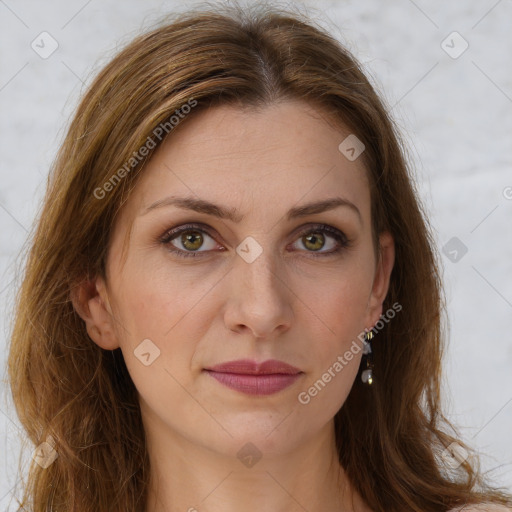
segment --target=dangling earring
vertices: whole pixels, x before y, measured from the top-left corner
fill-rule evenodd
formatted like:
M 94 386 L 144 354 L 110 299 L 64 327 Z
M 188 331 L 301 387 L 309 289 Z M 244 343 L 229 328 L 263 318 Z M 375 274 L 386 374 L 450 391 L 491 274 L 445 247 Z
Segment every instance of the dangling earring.
M 371 341 L 374 337 L 373 330 L 365 333 L 363 344 L 363 355 L 366 355 L 366 369 L 362 372 L 361 377 L 362 381 L 369 386 L 373 384 L 373 355 L 371 349 Z

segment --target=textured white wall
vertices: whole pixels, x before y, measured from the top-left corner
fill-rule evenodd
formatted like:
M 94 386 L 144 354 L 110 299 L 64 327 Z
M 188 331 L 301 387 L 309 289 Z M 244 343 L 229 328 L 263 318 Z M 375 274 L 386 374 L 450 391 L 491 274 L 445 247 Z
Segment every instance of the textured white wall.
M 462 439 L 484 452 L 483 466 L 499 484 L 512 489 L 512 346 L 511 339 L 512 313 L 512 76 L 510 72 L 512 3 L 508 0 L 469 0 L 458 2 L 397 0 L 323 1 L 306 3 L 323 14 L 324 24 L 348 45 L 365 66 L 386 99 L 406 137 L 416 167 L 418 188 L 430 216 L 440 252 L 444 249 L 443 261 L 450 327 L 444 375 L 447 416 L 461 428 Z M 20 432 L 6 385 L 5 363 L 10 326 L 10 308 L 15 287 L 13 280 L 18 253 L 35 218 L 44 190 L 48 170 L 80 93 L 100 66 L 108 60 L 118 44 L 130 40 L 139 30 L 178 6 L 178 1 L 94 0 L 0 0 L 0 296 L 2 303 L 0 346 L 2 374 L 0 481 L 0 508 L 6 510 L 15 486 Z M 33 40 L 41 52 L 51 50 L 51 40 L 38 37 L 45 30 L 59 43 L 55 52 L 44 60 L 30 47 Z M 461 247 L 468 248 L 462 257 Z

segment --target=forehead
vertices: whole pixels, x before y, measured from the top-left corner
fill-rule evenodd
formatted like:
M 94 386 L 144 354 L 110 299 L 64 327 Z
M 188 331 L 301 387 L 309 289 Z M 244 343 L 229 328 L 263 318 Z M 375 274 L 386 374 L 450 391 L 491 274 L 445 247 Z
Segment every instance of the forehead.
M 333 123 L 322 111 L 307 103 L 295 101 L 287 101 L 256 110 L 227 105 L 200 111 L 172 132 L 147 165 L 129 201 L 133 216 L 138 215 L 144 207 L 168 194 L 177 195 L 195 195 L 216 202 L 224 202 L 243 211 L 245 205 L 265 210 L 274 203 L 296 203 L 302 199 L 309 201 L 331 192 L 359 197 L 364 201 L 369 197 L 367 174 L 362 157 L 350 162 L 337 147 L 350 134 L 349 130 Z
M 109 243 L 116 256 L 121 242 L 121 262 L 125 261 L 134 227 L 150 205 L 170 197 L 192 197 L 220 205 L 244 218 L 240 225 L 249 230 L 266 231 L 285 219 L 289 210 L 304 204 L 340 196 L 355 204 L 360 213 L 364 230 L 371 229 L 370 191 L 366 169 L 362 157 L 349 161 L 337 147 L 350 135 L 350 130 L 339 123 L 334 123 L 325 111 L 301 101 L 286 101 L 258 109 L 224 105 L 196 112 L 173 130 L 144 167 L 136 185 L 123 205 L 115 221 Z

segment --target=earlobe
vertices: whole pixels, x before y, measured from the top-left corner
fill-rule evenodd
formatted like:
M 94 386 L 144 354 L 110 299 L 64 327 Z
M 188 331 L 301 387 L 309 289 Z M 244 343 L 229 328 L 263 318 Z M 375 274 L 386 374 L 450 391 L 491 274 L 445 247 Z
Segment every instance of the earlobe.
M 367 327 L 373 326 L 379 319 L 382 314 L 382 306 L 389 289 L 390 279 L 395 259 L 395 250 L 393 236 L 388 232 L 384 232 L 379 236 L 380 250 L 380 256 L 376 268 L 370 298 L 368 304 L 369 323 Z
M 100 276 L 90 280 L 85 280 L 73 288 L 71 295 L 71 299 L 75 310 L 80 317 L 84 320 L 89 337 L 100 347 L 107 350 L 113 350 L 119 347 L 119 345 L 113 323 L 114 322 L 108 301 L 105 284 Z

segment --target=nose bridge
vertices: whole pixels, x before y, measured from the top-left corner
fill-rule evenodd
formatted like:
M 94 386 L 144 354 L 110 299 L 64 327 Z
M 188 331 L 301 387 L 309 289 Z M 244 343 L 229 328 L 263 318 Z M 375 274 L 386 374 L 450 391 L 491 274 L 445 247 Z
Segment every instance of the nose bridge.
M 237 279 L 240 279 L 247 291 L 253 292 L 257 294 L 268 294 L 275 295 L 278 290 L 281 280 L 277 275 L 279 264 L 276 262 L 277 258 L 270 246 L 268 236 L 265 241 L 261 235 L 257 241 L 255 237 L 247 237 L 237 248 L 237 254 L 239 258 L 235 265 L 237 275 Z
M 268 334 L 280 325 L 285 324 L 289 321 L 290 310 L 283 272 L 279 272 L 280 264 L 278 256 L 261 237 L 248 237 L 237 248 L 237 256 L 232 271 L 231 282 L 232 300 L 229 314 L 227 320 L 233 327 L 243 325 L 250 328 L 256 335 L 261 336 Z

